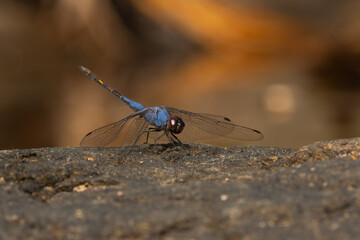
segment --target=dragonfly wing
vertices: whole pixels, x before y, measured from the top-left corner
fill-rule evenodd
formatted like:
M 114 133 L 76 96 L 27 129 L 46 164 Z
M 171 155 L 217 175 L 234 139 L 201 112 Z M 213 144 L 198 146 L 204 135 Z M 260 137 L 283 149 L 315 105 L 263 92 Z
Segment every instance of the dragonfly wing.
M 107 145 L 114 141 L 118 136 L 128 122 L 134 118 L 139 118 L 142 111 L 141 111 L 134 113 L 121 120 L 104 126 L 90 132 L 83 138 L 79 146 L 96 147 L 102 147 Z
M 177 116 L 181 118 L 185 122 L 185 126 L 183 132 L 179 134 L 181 138 L 188 139 L 186 140 L 195 139 L 200 139 L 216 137 L 220 136 L 230 138 L 242 140 L 261 140 L 263 137 L 262 133 L 254 129 L 249 128 L 237 125 L 232 123 L 231 120 L 223 116 L 211 114 L 195 113 L 179 109 L 168 107 L 166 108 L 171 116 Z
M 125 134 L 122 140 L 122 144 L 120 145 L 134 145 L 136 144 L 145 142 L 146 137 L 146 133 L 142 132 L 148 129 L 149 124 L 143 117 L 137 116 L 133 118 L 128 122 L 128 123 L 125 130 Z

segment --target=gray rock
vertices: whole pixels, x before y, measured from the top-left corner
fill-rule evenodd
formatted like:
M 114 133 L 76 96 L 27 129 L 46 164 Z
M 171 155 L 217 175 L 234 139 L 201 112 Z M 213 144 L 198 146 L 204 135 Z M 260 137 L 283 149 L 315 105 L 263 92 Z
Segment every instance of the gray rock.
M 223 239 L 358 239 L 360 235 L 360 138 L 313 143 L 298 150 L 270 147 L 233 147 L 225 148 L 196 144 L 174 147 L 170 145 L 147 145 L 113 148 L 49 148 L 0 151 L 0 239 Z

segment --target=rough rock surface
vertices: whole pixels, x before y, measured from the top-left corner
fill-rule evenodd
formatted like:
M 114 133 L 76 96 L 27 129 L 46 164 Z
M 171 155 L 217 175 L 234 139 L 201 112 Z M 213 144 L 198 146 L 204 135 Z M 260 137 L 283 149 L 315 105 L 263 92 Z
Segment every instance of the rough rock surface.
M 313 143 L 297 150 L 268 147 L 235 147 L 223 148 L 195 144 L 174 147 L 170 145 L 146 145 L 116 148 L 49 148 L 0 151 L 0 239 L 223 239 L 360 239 L 360 138 Z

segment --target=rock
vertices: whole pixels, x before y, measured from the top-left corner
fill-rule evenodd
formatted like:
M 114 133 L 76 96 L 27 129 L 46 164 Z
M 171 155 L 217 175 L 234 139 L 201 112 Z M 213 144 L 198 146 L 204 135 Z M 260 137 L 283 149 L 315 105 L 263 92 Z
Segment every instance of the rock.
M 0 151 L 0 239 L 241 239 L 359 239 L 360 230 L 360 138 L 315 143 L 298 149 L 288 149 L 252 146 L 223 148 L 198 144 L 180 146 L 162 145 L 146 145 L 114 148 L 48 148 Z

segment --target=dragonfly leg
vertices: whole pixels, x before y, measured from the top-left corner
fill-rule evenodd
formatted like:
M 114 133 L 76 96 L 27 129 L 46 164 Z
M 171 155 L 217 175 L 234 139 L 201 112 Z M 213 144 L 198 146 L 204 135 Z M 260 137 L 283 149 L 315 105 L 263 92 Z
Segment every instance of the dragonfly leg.
M 142 131 L 138 136 L 135 141 L 134 144 L 135 146 L 136 144 L 140 138 L 146 131 Z
M 166 135 L 171 143 L 175 145 L 175 141 L 171 138 L 167 132 L 166 131 Z
M 174 135 L 172 132 L 170 132 L 171 134 L 177 141 L 176 141 L 170 136 L 168 132 L 166 132 L 166 135 L 172 144 L 175 146 L 178 144 L 182 145 L 181 141 L 175 136 Z
M 178 139 L 174 133 L 170 132 L 173 137 L 178 141 L 178 143 L 182 144 L 182 142 Z
M 145 131 L 143 132 L 147 132 L 146 142 L 144 143 L 148 143 L 148 139 L 150 132 L 157 132 L 162 130 L 158 130 L 160 129 L 150 127 L 147 131 Z
M 156 144 L 156 142 L 162 137 L 163 137 L 166 132 L 165 130 L 160 136 L 155 139 L 154 144 L 155 146 Z M 168 136 L 167 133 L 166 135 Z
M 134 144 L 136 144 L 140 138 L 144 133 L 147 133 L 146 142 L 144 143 L 148 143 L 148 137 L 150 132 L 154 132 L 161 131 L 156 128 L 151 128 L 151 127 L 147 130 L 145 130 L 140 133 L 137 138 Z

